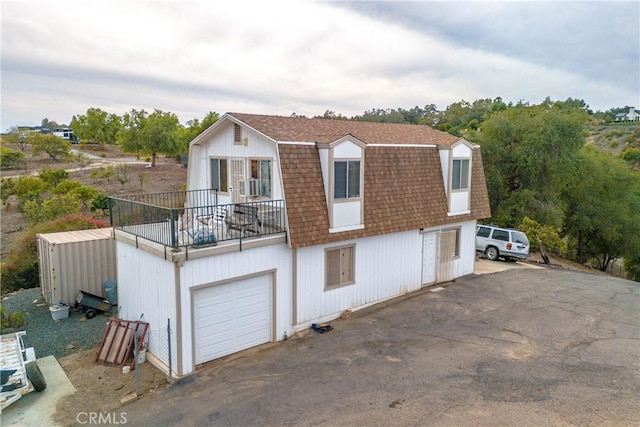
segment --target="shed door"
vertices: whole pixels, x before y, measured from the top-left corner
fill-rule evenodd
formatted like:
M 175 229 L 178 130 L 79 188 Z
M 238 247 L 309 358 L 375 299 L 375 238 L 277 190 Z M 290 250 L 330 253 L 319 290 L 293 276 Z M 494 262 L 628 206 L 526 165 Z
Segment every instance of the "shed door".
M 438 282 L 444 282 L 452 280 L 454 276 L 454 262 L 456 254 L 457 236 L 457 230 L 448 230 L 446 231 L 441 231 L 440 236 L 440 241 L 438 261 Z
M 271 274 L 259 276 L 220 285 L 216 285 L 195 291 L 193 296 L 194 306 L 194 329 L 195 363 L 199 364 L 233 353 L 271 341 L 272 337 L 272 309 Z
M 436 280 L 437 256 L 437 233 L 432 232 L 423 234 L 423 252 L 422 275 L 422 284 L 425 285 L 433 284 Z

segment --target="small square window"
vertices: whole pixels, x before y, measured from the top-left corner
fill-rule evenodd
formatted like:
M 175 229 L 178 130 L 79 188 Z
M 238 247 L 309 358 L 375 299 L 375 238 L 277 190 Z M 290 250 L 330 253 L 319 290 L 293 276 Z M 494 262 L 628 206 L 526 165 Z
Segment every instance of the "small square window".
M 355 261 L 354 257 L 355 253 L 355 246 L 351 245 L 346 247 L 327 249 L 326 252 L 326 289 L 331 289 L 355 283 L 354 276 L 354 265 Z

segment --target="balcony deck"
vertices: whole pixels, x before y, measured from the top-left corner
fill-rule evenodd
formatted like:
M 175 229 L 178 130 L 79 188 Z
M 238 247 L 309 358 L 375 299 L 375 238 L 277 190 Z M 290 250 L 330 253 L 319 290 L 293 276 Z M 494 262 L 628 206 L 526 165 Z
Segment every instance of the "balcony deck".
M 115 229 L 158 244 L 175 249 L 186 247 L 196 248 L 214 246 L 221 242 L 239 241 L 281 234 L 286 235 L 284 200 L 273 200 L 226 204 L 218 204 L 218 196 L 212 190 L 192 190 L 187 191 L 128 196 L 111 197 L 109 201 L 110 222 Z

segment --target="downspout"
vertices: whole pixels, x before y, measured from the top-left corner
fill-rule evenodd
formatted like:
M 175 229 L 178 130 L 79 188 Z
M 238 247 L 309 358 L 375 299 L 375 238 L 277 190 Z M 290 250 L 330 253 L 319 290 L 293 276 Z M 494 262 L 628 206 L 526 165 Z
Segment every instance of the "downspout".
M 180 268 L 184 265 L 184 260 L 180 260 L 174 263 L 174 274 L 176 310 L 176 322 L 175 329 L 176 341 L 177 367 L 176 371 L 179 378 L 183 375 L 183 361 L 182 355 L 183 351 L 182 328 L 181 293 Z M 172 374 L 170 371 L 170 377 Z

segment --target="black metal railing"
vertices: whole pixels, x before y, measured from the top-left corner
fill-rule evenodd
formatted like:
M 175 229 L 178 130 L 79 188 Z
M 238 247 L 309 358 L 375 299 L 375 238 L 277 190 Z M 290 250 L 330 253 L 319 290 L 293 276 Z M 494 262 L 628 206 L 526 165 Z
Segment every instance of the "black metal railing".
M 190 246 L 195 247 L 213 245 L 223 241 L 257 237 L 285 232 L 284 200 L 274 200 L 228 204 L 218 204 L 218 193 L 209 189 L 113 197 L 109 198 L 110 223 L 115 228 L 157 243 L 174 248 Z

